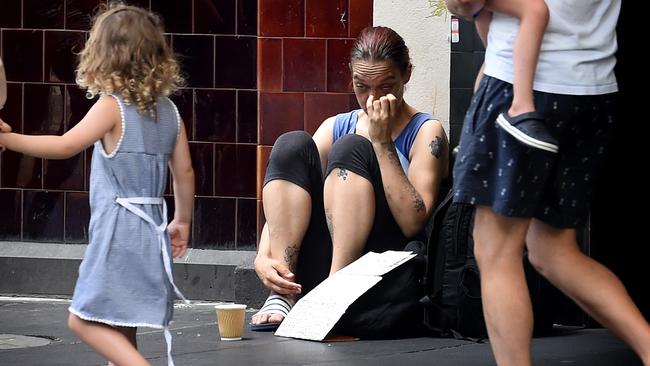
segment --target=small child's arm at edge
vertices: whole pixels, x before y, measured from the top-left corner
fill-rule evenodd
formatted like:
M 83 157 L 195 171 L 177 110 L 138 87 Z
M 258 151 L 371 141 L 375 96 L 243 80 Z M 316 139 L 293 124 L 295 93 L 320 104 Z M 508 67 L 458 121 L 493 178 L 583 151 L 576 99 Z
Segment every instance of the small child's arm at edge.
M 548 20 L 548 8 L 543 0 L 487 0 L 485 5 L 487 9 L 493 12 L 497 12 L 516 17 L 521 20 L 526 19 L 538 20 L 544 22 L 544 27 Z
M 50 159 L 65 159 L 74 156 L 102 138 L 120 123 L 119 107 L 113 98 L 109 96 L 102 96 L 90 109 L 81 121 L 74 127 L 63 135 L 28 135 L 13 133 L 0 133 L 0 145 L 10 150 L 34 157 Z

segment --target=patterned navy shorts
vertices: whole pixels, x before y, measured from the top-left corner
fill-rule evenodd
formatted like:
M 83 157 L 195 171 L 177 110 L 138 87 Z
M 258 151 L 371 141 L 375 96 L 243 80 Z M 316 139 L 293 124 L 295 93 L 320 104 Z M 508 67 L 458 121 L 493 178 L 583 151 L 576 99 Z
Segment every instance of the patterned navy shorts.
M 546 116 L 546 127 L 559 141 L 560 150 L 557 154 L 531 148 L 519 142 L 496 124 L 497 115 L 508 110 L 512 100 L 512 85 L 485 75 L 473 97 L 464 122 L 459 151 L 454 166 L 454 201 L 489 206 L 496 212 L 505 216 L 526 218 L 534 217 L 557 228 L 575 228 L 586 222 L 590 208 L 592 190 L 605 155 L 616 110 L 616 94 L 577 96 L 535 92 L 535 108 Z

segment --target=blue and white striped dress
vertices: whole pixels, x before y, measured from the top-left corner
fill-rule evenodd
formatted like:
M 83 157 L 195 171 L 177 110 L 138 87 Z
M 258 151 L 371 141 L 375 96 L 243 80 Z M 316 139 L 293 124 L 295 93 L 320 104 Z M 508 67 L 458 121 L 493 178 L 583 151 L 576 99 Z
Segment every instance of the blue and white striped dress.
M 171 275 L 170 239 L 167 230 L 166 206 L 162 197 L 167 185 L 168 161 L 178 139 L 180 128 L 180 119 L 176 106 L 167 98 L 159 98 L 157 105 L 157 115 L 155 119 L 138 113 L 135 105 L 126 105 L 119 96 L 114 96 L 120 108 L 122 123 L 122 134 L 114 151 L 107 153 L 104 149 L 101 140 L 94 143 L 90 179 L 90 200 L 91 216 L 89 228 L 89 243 L 79 270 L 79 275 L 69 311 L 82 319 L 116 326 L 166 328 L 173 316 L 173 301 L 177 297 Z

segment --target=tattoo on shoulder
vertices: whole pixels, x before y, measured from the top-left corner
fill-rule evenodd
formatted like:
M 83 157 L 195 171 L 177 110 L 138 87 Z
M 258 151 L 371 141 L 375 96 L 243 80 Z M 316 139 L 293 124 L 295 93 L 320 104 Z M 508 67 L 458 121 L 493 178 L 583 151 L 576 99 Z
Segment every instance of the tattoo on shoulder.
M 347 169 L 343 168 L 339 168 L 339 170 L 337 174 L 337 176 L 341 178 L 341 179 L 345 181 L 347 179 L 348 175 Z
M 431 148 L 431 154 L 438 159 L 439 159 L 442 153 L 443 141 L 443 139 L 439 136 L 435 136 L 435 137 L 428 146 Z

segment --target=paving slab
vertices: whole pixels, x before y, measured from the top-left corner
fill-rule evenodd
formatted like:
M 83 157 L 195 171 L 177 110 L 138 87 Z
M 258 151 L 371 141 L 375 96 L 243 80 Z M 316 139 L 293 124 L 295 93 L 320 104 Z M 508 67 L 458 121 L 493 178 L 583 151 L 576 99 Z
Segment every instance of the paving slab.
M 476 343 L 459 340 L 422 337 L 406 339 L 341 342 L 313 342 L 277 337 L 270 333 L 245 331 L 243 340 L 227 342 L 219 340 L 213 303 L 198 303 L 190 306 L 180 304 L 175 307 L 175 320 L 171 327 L 173 338 L 173 354 L 176 365 L 342 365 L 359 366 L 398 365 L 473 366 L 495 364 L 488 343 Z M 64 299 L 22 299 L 0 298 L 0 334 L 7 334 L 38 337 L 49 340 L 48 344 L 26 348 L 0 349 L 0 365 L 41 365 L 45 366 L 66 365 L 106 365 L 105 361 L 87 346 L 78 340 L 67 328 L 67 309 L 69 302 Z M 554 335 L 533 340 L 534 365 L 634 366 L 642 364 L 632 351 L 623 343 L 606 330 L 557 327 Z M 166 365 L 166 349 L 162 330 L 143 328 L 138 331 L 139 348 L 152 365 Z M 254 310 L 249 310 L 246 315 L 249 320 Z

